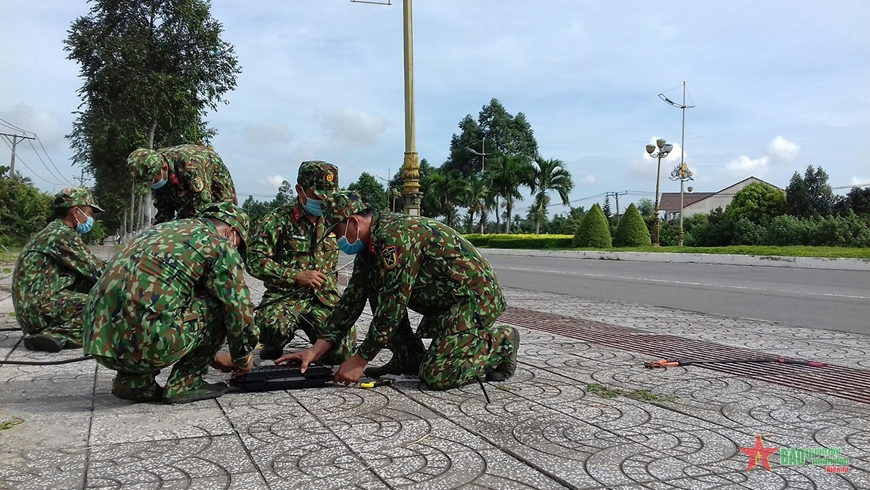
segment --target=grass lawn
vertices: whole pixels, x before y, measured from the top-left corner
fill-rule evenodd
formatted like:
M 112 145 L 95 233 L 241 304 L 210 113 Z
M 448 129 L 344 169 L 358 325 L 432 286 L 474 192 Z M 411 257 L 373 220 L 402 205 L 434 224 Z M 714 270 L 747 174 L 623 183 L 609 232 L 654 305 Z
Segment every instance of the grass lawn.
M 677 246 L 665 247 L 649 247 L 597 249 L 599 251 L 628 252 L 677 253 L 696 253 L 777 256 L 802 257 L 841 258 L 857 258 L 870 259 L 870 248 L 821 247 L 799 246 L 737 246 L 715 247 L 681 247 Z

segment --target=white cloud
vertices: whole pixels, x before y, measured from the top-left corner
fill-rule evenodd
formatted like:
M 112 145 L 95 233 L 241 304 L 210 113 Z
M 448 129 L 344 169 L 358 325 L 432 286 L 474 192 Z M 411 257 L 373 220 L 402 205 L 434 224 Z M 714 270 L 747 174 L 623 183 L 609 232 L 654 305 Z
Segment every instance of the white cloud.
M 850 184 L 853 186 L 859 186 L 866 187 L 868 183 L 869 185 L 870 183 L 870 178 L 861 177 L 853 176 L 851 179 Z
M 778 135 L 774 140 L 772 140 L 768 147 L 767 153 L 773 162 L 777 162 L 790 163 L 796 159 L 800 148 L 797 144 L 790 142 Z
M 580 180 L 580 183 L 586 185 L 591 185 L 595 184 L 596 180 L 596 179 L 593 174 L 589 174 L 584 177 L 584 178 Z
M 766 156 L 755 159 L 753 159 L 745 155 L 743 155 L 727 164 L 726 169 L 729 173 L 740 176 L 747 177 L 750 175 L 760 176 L 766 173 L 770 159 Z
M 319 150 L 318 146 L 315 142 L 309 141 L 302 141 L 290 155 L 289 161 L 291 166 L 297 166 L 304 161 L 317 160 L 316 154 Z
M 264 182 L 265 186 L 266 185 L 271 189 L 277 190 L 283 182 L 283 181 L 288 179 L 286 179 L 280 175 L 276 175 L 268 176 Z
M 295 135 L 287 123 L 267 123 L 265 122 L 249 126 L 246 130 L 246 137 L 250 143 L 256 145 L 279 144 L 284 144 L 288 143 L 294 139 Z
M 326 135 L 339 143 L 348 143 L 368 146 L 376 143 L 379 137 L 387 128 L 386 122 L 378 116 L 368 114 L 352 109 L 341 109 L 333 112 L 321 120 L 321 125 Z

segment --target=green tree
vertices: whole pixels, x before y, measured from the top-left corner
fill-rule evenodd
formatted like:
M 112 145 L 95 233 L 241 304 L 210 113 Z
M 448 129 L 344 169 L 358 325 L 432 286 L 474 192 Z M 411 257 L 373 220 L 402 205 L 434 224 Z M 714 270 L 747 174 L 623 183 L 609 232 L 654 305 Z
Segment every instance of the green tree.
M 504 199 L 506 215 L 511 217 L 515 202 L 523 199 L 520 187 L 532 188 L 535 170 L 526 156 L 508 155 L 501 155 L 495 159 L 490 171 L 486 174 L 489 181 L 493 197 Z M 498 202 L 495 201 L 496 225 L 497 229 L 499 222 Z M 510 220 L 506 219 L 504 233 L 510 234 Z
M 532 129 L 524 114 L 520 112 L 515 117 L 508 112 L 497 99 L 493 99 L 480 110 L 477 122 L 468 114 L 458 124 L 461 133 L 452 135 L 449 156 L 443 167 L 444 171 L 457 170 L 464 177 L 481 172 L 486 173 L 489 169 L 482 169 L 481 157 L 471 152 L 469 148 L 479 152 L 483 150 L 490 156 L 487 160 L 500 155 L 525 156 L 528 160 L 537 156 L 538 148 Z
M 232 46 L 220 38 L 223 26 L 210 16 L 210 6 L 207 0 L 94 0 L 89 14 L 74 21 L 64 42 L 69 59 L 78 62 L 84 83 L 78 92 L 82 100 L 82 106 L 69 137 L 74 153 L 73 162 L 89 169 L 96 179 L 95 196 L 110 216 L 121 216 L 129 205 L 130 178 L 125 167 L 126 157 L 134 148 L 205 142 L 216 133 L 203 121 L 209 110 L 216 110 L 219 103 L 225 102 L 224 95 L 235 87 L 240 69 Z M 116 222 L 109 222 L 110 229 L 118 227 Z
M 799 217 L 826 216 L 830 215 L 836 199 L 828 182 L 828 175 L 820 166 L 816 169 L 811 165 L 805 170 L 805 174 L 802 178 L 798 172 L 794 173 L 785 191 L 787 204 L 786 213 Z
M 435 216 L 443 216 L 447 225 L 451 227 L 456 220 L 457 214 L 456 206 L 465 200 L 466 188 L 465 182 L 457 170 L 452 170 L 447 172 L 437 171 L 432 173 L 429 177 L 428 193 L 423 197 L 424 201 L 429 199 L 431 208 L 437 210 Z
M 638 201 L 637 208 L 642 217 L 652 217 L 654 213 L 655 207 L 653 200 L 647 198 L 643 198 Z
M 549 192 L 555 191 L 564 205 L 569 205 L 568 196 L 574 185 L 569 172 L 562 161 L 557 159 L 544 159 L 538 156 L 534 161 L 536 167 L 531 186 L 531 191 L 534 195 L 535 202 L 533 207 L 536 224 L 536 233 L 540 233 L 540 226 L 547 216 L 547 207 L 550 203 Z
M 26 243 L 34 233 L 40 231 L 53 216 L 53 197 L 39 191 L 29 183 L 16 179 L 0 178 L 0 244 L 20 246 Z
M 271 209 L 271 203 L 255 200 L 252 196 L 248 196 L 248 198 L 243 202 L 241 207 L 248 214 L 252 224 L 259 222 Z
M 421 203 L 421 215 L 428 217 L 436 217 L 439 215 L 435 203 L 432 199 L 427 199 L 431 175 L 437 170 L 429 164 L 427 160 L 424 158 L 419 161 L 419 179 L 420 191 L 423 195 L 423 199 Z M 404 183 L 401 168 L 393 176 L 388 185 L 392 189 L 397 189 L 400 193 L 404 193 L 403 188 Z M 393 211 L 402 212 L 404 208 L 404 201 L 403 197 L 396 198 L 396 207 Z
M 270 209 L 276 209 L 279 207 L 292 203 L 296 198 L 294 190 L 295 186 L 286 180 L 283 180 L 281 185 L 279 187 L 275 198 L 269 205 Z
M 753 182 L 737 192 L 725 210 L 725 219 L 733 225 L 743 218 L 756 225 L 769 223 L 774 217 L 784 214 L 786 206 L 786 196 L 783 191 L 765 183 L 759 182 Z
M 841 215 L 847 215 L 849 210 L 860 216 L 870 217 L 870 187 L 866 187 L 862 188 L 858 187 L 853 187 L 841 202 L 838 207 Z
M 626 210 L 621 219 L 613 239 L 613 245 L 616 247 L 632 247 L 647 246 L 651 245 L 651 239 L 649 230 L 638 208 L 632 202 Z
M 596 202 L 585 216 L 577 229 L 572 243 L 574 247 L 607 248 L 612 247 L 612 239 L 610 233 L 608 221 L 600 206 Z
M 602 209 L 602 211 L 609 222 L 612 216 L 612 212 L 608 193 L 608 195 L 605 196 L 605 200 L 604 205 Z
M 348 190 L 357 192 L 367 203 L 375 209 L 381 211 L 387 210 L 389 206 L 387 194 L 382 184 L 378 182 L 374 176 L 364 171 L 360 176 L 357 181 L 348 186 Z
M 479 223 L 480 233 L 483 234 L 486 221 L 486 213 L 488 198 L 490 191 L 486 180 L 478 175 L 472 175 L 466 184 L 465 199 L 464 205 L 468 208 L 470 221 L 473 227 L 474 217 L 476 213 L 480 218 Z M 473 231 L 470 225 L 467 229 L 470 234 Z

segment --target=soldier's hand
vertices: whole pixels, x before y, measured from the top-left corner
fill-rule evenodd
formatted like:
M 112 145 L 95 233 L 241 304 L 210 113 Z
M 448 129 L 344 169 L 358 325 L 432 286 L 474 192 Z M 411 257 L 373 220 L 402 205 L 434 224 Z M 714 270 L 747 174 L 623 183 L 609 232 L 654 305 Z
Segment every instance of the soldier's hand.
M 253 355 L 248 355 L 244 360 L 237 363 L 232 363 L 232 371 L 236 374 L 242 374 L 246 373 L 251 370 L 254 366 L 253 361 Z
M 314 270 L 308 270 L 298 273 L 294 279 L 295 283 L 300 286 L 316 289 L 320 289 L 328 277 L 322 272 Z
M 225 373 L 233 371 L 233 366 L 232 357 L 230 353 L 224 352 L 216 355 L 210 366 L 221 371 Z
M 343 383 L 346 385 L 355 384 L 362 375 L 365 367 L 368 361 L 367 361 L 357 354 L 342 363 L 334 377 L 334 381 L 338 383 Z
M 275 361 L 275 364 L 290 364 L 301 363 L 300 372 L 304 373 L 306 371 L 309 364 L 317 360 L 320 357 L 310 348 L 301 351 L 283 355 Z

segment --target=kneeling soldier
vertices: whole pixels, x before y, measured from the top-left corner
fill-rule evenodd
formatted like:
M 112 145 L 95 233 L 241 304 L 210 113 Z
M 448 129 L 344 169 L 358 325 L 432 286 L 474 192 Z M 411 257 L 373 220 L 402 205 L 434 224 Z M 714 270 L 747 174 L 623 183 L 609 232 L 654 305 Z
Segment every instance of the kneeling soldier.
M 86 309 L 84 336 L 84 350 L 104 366 L 116 371 L 112 393 L 119 398 L 136 401 L 163 401 L 167 403 L 183 403 L 218 397 L 227 390 L 224 383 L 208 384 L 202 379 L 210 364 L 222 369 L 243 372 L 252 368 L 252 353 L 258 342 L 258 333 L 253 320 L 253 305 L 245 282 L 243 256 L 250 219 L 241 208 L 227 201 L 203 208 L 200 217 L 170 222 L 153 227 L 128 245 L 111 260 L 105 273 L 92 291 Z M 155 379 L 160 370 L 169 366 L 173 368 L 165 387 L 160 388 Z M 216 356 L 226 340 L 229 344 L 230 360 L 227 355 Z

